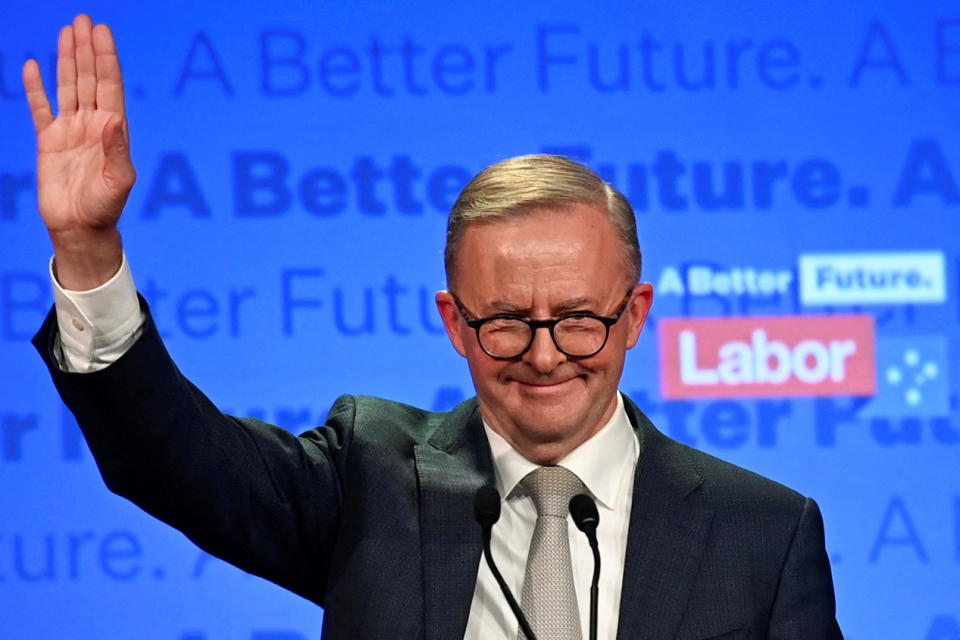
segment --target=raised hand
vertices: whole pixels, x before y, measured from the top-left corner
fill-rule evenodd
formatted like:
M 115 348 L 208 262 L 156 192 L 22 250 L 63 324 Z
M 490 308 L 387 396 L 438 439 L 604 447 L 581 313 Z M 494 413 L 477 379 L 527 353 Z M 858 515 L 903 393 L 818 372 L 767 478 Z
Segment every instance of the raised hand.
M 23 69 L 23 81 L 36 132 L 38 153 L 37 172 L 39 208 L 55 249 L 58 280 L 67 289 L 89 289 L 103 283 L 115 273 L 120 264 L 122 252 L 117 224 L 136 176 L 129 152 L 129 142 L 121 74 L 113 36 L 106 25 L 93 26 L 88 15 L 78 15 L 72 23 L 61 30 L 58 43 L 57 94 L 59 113 L 55 118 L 42 83 L 38 63 L 34 60 L 27 61 Z

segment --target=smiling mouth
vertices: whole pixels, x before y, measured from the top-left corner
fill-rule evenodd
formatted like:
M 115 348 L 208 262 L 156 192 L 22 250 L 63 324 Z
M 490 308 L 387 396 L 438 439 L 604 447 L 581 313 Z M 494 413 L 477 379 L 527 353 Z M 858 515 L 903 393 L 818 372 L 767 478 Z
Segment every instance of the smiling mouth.
M 576 377 L 559 381 L 551 382 L 531 382 L 520 380 L 514 380 L 524 388 L 542 392 L 560 391 L 564 389 L 577 379 Z

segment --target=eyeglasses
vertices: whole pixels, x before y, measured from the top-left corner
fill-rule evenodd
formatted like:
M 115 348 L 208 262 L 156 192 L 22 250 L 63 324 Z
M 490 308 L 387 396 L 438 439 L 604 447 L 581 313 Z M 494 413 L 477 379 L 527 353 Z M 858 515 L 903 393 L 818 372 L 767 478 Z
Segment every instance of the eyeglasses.
M 493 359 L 504 360 L 519 358 L 530 349 L 537 329 L 547 328 L 556 347 L 560 352 L 571 358 L 588 358 L 600 352 L 608 340 L 610 328 L 618 322 L 632 296 L 632 288 L 612 316 L 606 317 L 587 312 L 575 312 L 557 319 L 545 320 L 534 320 L 517 315 L 503 314 L 477 319 L 467 310 L 454 293 L 453 297 L 468 326 L 475 330 L 481 349 Z

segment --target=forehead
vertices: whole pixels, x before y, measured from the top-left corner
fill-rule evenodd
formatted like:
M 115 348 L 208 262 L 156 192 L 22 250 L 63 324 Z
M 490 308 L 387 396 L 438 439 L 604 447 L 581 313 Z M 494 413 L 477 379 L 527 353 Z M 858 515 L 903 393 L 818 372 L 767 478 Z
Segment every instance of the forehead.
M 464 232 L 457 260 L 457 290 L 463 301 L 490 305 L 498 303 L 519 308 L 562 304 L 572 299 L 583 299 L 604 303 L 612 295 L 620 295 L 629 276 L 625 267 L 623 247 L 615 228 L 606 213 L 591 205 L 577 204 L 565 209 L 540 209 L 511 219 L 471 224 Z

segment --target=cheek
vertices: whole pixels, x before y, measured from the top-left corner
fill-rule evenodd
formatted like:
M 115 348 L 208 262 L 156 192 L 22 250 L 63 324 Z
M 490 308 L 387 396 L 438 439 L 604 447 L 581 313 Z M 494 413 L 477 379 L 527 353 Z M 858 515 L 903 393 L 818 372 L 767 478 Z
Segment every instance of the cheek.
M 468 363 L 475 385 L 479 388 L 484 387 L 488 387 L 499 379 L 505 367 L 504 363 L 494 360 L 485 354 L 480 348 L 476 341 L 472 340 L 466 344 L 466 356 Z
M 600 376 L 608 375 L 612 370 L 616 369 L 616 364 L 612 359 L 605 357 L 600 358 L 593 358 L 588 362 L 582 362 L 581 367 L 582 371 L 593 376 L 597 379 Z
M 635 339 L 638 335 L 634 336 L 633 328 L 625 322 L 621 322 L 614 326 L 611 330 L 608 341 L 603 353 L 611 360 L 618 358 L 622 359 L 625 355 L 627 350 L 632 347 L 636 340 Z
M 622 370 L 626 351 L 623 334 L 615 336 L 612 332 L 609 339 L 602 351 L 596 356 L 578 362 L 579 367 L 586 373 L 605 376 L 616 375 Z

